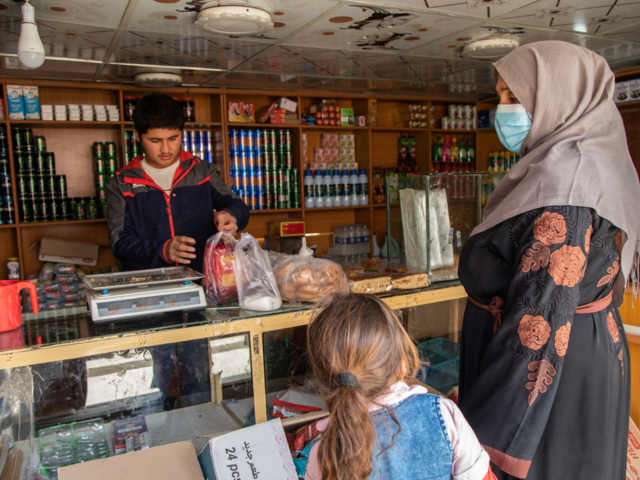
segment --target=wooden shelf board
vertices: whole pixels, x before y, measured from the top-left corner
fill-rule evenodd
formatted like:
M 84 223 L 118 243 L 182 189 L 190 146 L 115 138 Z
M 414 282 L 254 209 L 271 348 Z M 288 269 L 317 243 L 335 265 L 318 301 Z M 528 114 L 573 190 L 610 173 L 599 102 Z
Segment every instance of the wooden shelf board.
M 16 224 L 15 223 L 13 224 L 2 224 L 0 225 L 0 229 L 5 229 L 16 228 Z
M 66 126 L 83 127 L 94 127 L 117 126 L 123 125 L 126 122 L 116 121 L 118 122 L 102 121 L 59 121 L 29 120 L 9 120 L 10 124 L 35 126 L 38 127 L 42 126 L 47 127 L 62 127 Z
M 476 132 L 479 133 L 496 133 L 496 129 L 494 128 L 488 128 L 486 129 L 480 129 Z
M 620 103 L 615 104 L 619 107 L 633 106 L 637 106 L 640 105 L 640 100 L 634 100 L 636 101 L 632 101 L 621 103 Z
M 351 210 L 354 209 L 364 209 L 369 208 L 372 206 L 370 205 L 360 205 L 356 206 L 336 207 L 307 208 L 305 208 L 305 212 L 308 213 L 314 212 L 331 211 Z
M 47 226 L 68 225 L 78 225 L 94 223 L 103 223 L 108 220 L 105 218 L 100 218 L 98 219 L 75 220 L 59 221 L 37 222 L 20 223 L 16 225 L 20 228 L 26 228 Z
M 268 128 L 284 129 L 291 128 L 298 128 L 302 125 L 298 124 L 284 124 L 252 123 L 228 122 L 227 125 L 229 129 L 239 129 L 251 127 Z
M 438 133 L 443 133 L 448 134 L 446 133 L 455 134 L 475 134 L 477 130 L 464 130 L 456 129 L 458 130 L 446 129 L 430 129 L 431 132 Z
M 319 125 L 305 125 L 301 125 L 303 131 L 306 130 L 318 130 L 320 131 L 325 130 L 329 130 L 333 131 L 336 130 L 343 131 L 354 130 L 365 131 L 373 127 L 361 126 L 341 126 Z
M 379 131 L 400 132 L 427 132 L 431 129 L 427 128 L 420 128 L 400 127 L 375 126 L 377 127 L 366 127 L 374 131 Z
M 274 209 L 254 210 L 250 210 L 250 215 L 261 214 L 279 213 L 298 212 L 302 212 L 303 208 L 296 208 L 292 209 Z

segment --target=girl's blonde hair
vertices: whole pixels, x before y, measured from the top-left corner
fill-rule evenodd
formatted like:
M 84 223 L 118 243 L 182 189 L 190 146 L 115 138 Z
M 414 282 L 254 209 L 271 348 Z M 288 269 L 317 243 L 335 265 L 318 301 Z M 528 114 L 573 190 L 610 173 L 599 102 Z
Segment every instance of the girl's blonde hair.
M 311 364 L 317 385 L 330 413 L 329 424 L 318 446 L 318 460 L 323 480 L 364 480 L 372 473 L 372 452 L 376 437 L 376 431 L 369 414 L 369 405 L 395 381 L 397 372 L 406 369 L 403 380 L 415 383 L 420 364 L 417 351 L 411 339 L 391 309 L 375 296 L 363 294 L 349 294 L 331 297 L 319 305 L 310 322 L 308 330 L 308 350 Z

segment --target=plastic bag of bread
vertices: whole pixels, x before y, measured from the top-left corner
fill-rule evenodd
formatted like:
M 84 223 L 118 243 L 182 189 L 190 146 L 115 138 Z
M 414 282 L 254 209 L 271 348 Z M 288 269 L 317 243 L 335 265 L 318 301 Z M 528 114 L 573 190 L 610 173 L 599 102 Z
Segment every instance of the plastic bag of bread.
M 266 254 L 260 247 L 256 239 L 248 233 L 242 233 L 240 241 L 236 244 L 235 257 L 235 274 L 239 303 L 241 308 L 257 311 L 270 311 L 280 308 L 282 301 L 270 263 Z
M 269 256 L 275 277 L 282 299 L 291 302 L 315 302 L 324 297 L 336 293 L 349 293 L 349 285 L 346 277 L 340 266 L 334 262 L 324 259 L 313 258 L 313 251 L 306 246 L 306 239 L 302 238 L 302 248 L 297 255 L 286 255 L 270 252 Z
M 225 231 L 221 231 L 208 239 L 206 244 L 203 263 L 203 272 L 204 276 L 202 284 L 206 295 L 209 300 L 215 303 L 220 304 L 236 300 L 237 298 L 237 291 L 234 267 L 236 241 L 232 235 Z

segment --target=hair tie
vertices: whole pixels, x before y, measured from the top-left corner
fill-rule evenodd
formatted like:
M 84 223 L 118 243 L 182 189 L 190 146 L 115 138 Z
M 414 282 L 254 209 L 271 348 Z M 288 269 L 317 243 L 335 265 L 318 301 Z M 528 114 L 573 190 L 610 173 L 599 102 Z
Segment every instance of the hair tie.
M 336 381 L 339 386 L 349 386 L 356 387 L 357 385 L 357 380 L 358 382 L 356 375 L 351 373 L 341 373 L 336 376 Z

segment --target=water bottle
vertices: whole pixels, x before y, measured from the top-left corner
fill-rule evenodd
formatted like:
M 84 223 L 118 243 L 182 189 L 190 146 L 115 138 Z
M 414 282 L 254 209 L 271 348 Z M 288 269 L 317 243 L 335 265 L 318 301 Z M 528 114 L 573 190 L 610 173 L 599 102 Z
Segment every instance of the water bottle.
M 348 229 L 347 230 L 347 240 L 348 244 L 347 253 L 348 256 L 351 256 L 355 254 L 355 245 L 356 239 L 355 230 L 353 225 L 349 225 Z
M 333 204 L 335 207 L 339 207 L 343 206 L 344 186 L 343 186 L 339 170 L 333 170 L 332 182 L 334 186 L 334 199 Z
M 348 170 L 344 169 L 342 172 L 341 182 L 343 186 L 342 206 L 351 206 L 351 187 L 350 178 Z
M 314 183 L 311 170 L 305 170 L 304 180 L 305 208 L 315 208 L 315 194 Z
M 316 172 L 314 180 L 315 192 L 315 207 L 321 208 L 325 206 L 324 189 L 325 187 L 321 169 Z
M 359 186 L 358 169 L 352 169 L 350 173 L 351 195 L 351 205 L 354 206 L 359 205 L 359 201 L 358 194 Z
M 342 255 L 342 239 L 341 235 L 342 231 L 342 226 L 336 226 L 334 230 L 333 241 L 334 251 L 336 255 L 336 261 L 340 263 L 339 261 Z
M 368 205 L 369 201 L 368 194 L 368 181 L 365 169 L 359 169 L 359 175 L 358 179 L 359 183 L 359 205 Z
M 354 226 L 353 224 L 354 236 L 354 246 L 353 253 L 356 257 L 360 255 L 361 247 L 362 249 L 360 234 L 360 225 L 356 224 Z
M 381 249 L 378 244 L 376 237 L 374 232 L 372 237 L 374 245 L 374 249 L 373 251 L 374 253 L 373 260 L 381 260 Z
M 333 181 L 330 170 L 325 170 L 324 173 L 325 197 L 325 207 L 334 207 L 335 192 L 335 188 L 333 184 Z
M 368 259 L 370 254 L 370 232 L 366 224 L 364 225 L 363 226 L 363 232 L 364 246 L 365 244 L 364 251 L 365 259 Z

